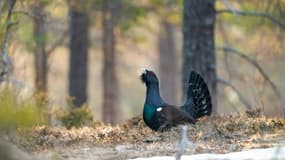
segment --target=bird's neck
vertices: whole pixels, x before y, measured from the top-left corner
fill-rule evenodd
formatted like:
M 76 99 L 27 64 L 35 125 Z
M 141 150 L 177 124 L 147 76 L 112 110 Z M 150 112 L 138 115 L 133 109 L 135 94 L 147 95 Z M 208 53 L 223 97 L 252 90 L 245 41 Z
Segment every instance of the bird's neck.
M 159 84 L 157 83 L 153 84 L 151 84 L 147 85 L 146 101 L 144 102 L 147 104 L 155 106 L 158 106 L 164 103 L 164 102 L 161 97 L 160 95 L 159 88 Z

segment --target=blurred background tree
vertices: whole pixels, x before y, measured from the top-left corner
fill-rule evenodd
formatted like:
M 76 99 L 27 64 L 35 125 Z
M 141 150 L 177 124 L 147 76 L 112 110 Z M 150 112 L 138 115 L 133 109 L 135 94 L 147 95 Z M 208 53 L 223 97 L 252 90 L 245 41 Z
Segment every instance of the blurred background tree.
M 88 97 L 87 92 L 88 70 L 88 63 L 89 33 L 89 20 L 87 6 L 83 1 L 72 0 L 68 2 L 69 6 L 69 16 L 70 14 L 69 31 L 70 36 L 69 45 L 70 52 L 69 61 L 69 95 L 70 95 L 75 107 L 80 107 L 86 103 Z
M 160 82 L 161 94 L 164 99 L 171 104 L 176 104 L 180 101 L 179 99 L 180 94 L 176 94 L 180 92 L 179 85 L 179 76 L 178 55 L 175 53 L 180 52 L 177 50 L 176 35 L 176 31 L 180 29 L 181 22 L 180 18 L 176 18 L 181 16 L 180 9 L 181 1 L 174 1 L 152 0 L 152 4 L 155 8 L 154 10 L 157 17 L 159 31 L 157 32 L 158 38 L 158 46 L 159 58 L 158 62 L 160 78 L 164 80 Z M 169 78 L 169 75 L 172 75 L 172 78 Z
M 129 0 L 111 1 L 96 0 L 92 1 L 42 1 L 22 1 L 15 4 L 11 18 L 13 29 L 9 31 L 9 44 L 6 49 L 3 41 L 1 45 L 2 64 L 7 64 L 3 59 L 3 55 L 9 55 L 14 69 L 8 79 L 14 83 L 21 91 L 22 97 L 29 97 L 36 92 L 45 92 L 48 96 L 48 103 L 45 107 L 50 110 L 56 106 L 62 106 L 62 110 L 71 104 L 65 98 L 74 97 L 72 106 L 79 107 L 85 104 L 93 110 L 94 119 L 114 124 L 141 113 L 145 95 L 144 86 L 140 83 L 137 73 L 142 67 L 159 71 L 162 96 L 169 102 L 175 104 L 181 104 L 184 89 L 191 69 L 199 71 L 205 78 L 211 89 L 216 113 L 223 114 L 243 111 L 247 109 L 261 108 L 267 116 L 283 116 L 285 87 L 283 70 L 285 62 L 284 49 L 284 30 L 285 2 L 281 0 L 261 0 L 244 1 L 218 0 L 214 1 L 204 0 L 175 1 L 161 0 L 145 0 L 133 1 Z M 1 1 L 1 19 L 0 38 L 4 41 L 7 27 L 6 19 L 10 1 Z
M 117 40 L 122 32 L 127 29 L 133 26 L 138 16 L 143 16 L 138 13 L 141 9 L 137 8 L 133 2 L 128 0 L 124 0 L 112 1 L 106 0 L 108 1 L 102 1 L 102 23 L 103 31 L 102 40 L 103 62 L 102 76 L 103 88 L 103 100 L 102 107 L 103 111 L 102 114 L 104 122 L 113 124 L 117 123 L 120 119 L 119 114 L 120 116 L 119 101 L 119 97 L 120 89 L 117 74 L 117 59 L 118 55 L 117 44 Z
M 201 0 L 203 1 L 195 0 L 189 0 L 191 1 L 184 0 L 183 19 L 183 54 L 182 73 L 183 95 L 187 94 L 189 74 L 192 70 L 198 71 L 204 78 L 209 87 L 210 93 L 212 97 L 213 111 L 216 112 L 217 102 L 216 97 L 217 93 L 216 84 L 217 82 L 215 49 L 214 47 L 215 43 L 214 41 L 215 35 L 214 29 L 215 23 L 215 1 L 211 0 Z
M 47 92 L 47 75 L 48 69 L 46 47 L 46 28 L 45 21 L 46 17 L 45 12 L 45 2 L 41 1 L 38 1 L 31 6 L 32 10 L 33 18 L 34 37 L 35 43 L 34 52 L 35 72 L 35 84 L 36 92 L 40 92 L 45 93 Z
M 118 24 L 120 8 L 121 8 L 122 3 L 120 0 L 116 1 L 105 0 L 107 1 L 102 1 L 102 20 L 103 34 L 102 38 L 103 58 L 102 80 L 103 84 L 103 103 L 102 107 L 103 111 L 103 121 L 107 123 L 111 123 L 113 124 L 117 122 L 117 118 L 119 110 L 118 107 L 118 94 L 119 90 L 117 74 L 116 69 L 116 56 L 117 58 L 116 50 L 116 46 L 117 40 L 115 30 Z

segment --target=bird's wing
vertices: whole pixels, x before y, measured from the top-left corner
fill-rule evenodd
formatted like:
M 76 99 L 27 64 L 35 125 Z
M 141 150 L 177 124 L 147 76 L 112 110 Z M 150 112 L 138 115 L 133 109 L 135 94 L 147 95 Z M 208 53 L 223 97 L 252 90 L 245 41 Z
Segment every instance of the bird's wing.
M 180 124 L 191 123 L 195 123 L 195 119 L 188 113 L 182 110 L 177 107 L 169 105 L 165 105 L 165 106 L 157 108 L 156 115 L 160 123 L 168 127 L 175 126 Z

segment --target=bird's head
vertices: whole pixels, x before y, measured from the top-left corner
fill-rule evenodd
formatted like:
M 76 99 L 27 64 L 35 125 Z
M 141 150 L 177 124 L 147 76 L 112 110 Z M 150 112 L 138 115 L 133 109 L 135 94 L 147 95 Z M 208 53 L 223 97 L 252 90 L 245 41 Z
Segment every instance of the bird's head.
M 158 83 L 158 79 L 155 73 L 152 71 L 146 69 L 145 68 L 140 76 L 141 81 L 147 85 L 152 84 L 156 84 Z

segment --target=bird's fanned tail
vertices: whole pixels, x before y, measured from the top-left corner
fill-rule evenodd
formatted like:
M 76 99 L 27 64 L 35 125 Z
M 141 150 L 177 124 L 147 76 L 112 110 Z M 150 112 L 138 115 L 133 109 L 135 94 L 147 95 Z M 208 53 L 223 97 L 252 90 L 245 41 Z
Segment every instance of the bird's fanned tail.
M 185 104 L 182 107 L 182 109 L 191 114 L 192 117 L 196 119 L 202 117 L 206 115 L 210 115 L 212 111 L 211 96 L 207 85 L 201 76 L 197 73 L 193 71 L 192 70 L 188 83 L 188 88 L 186 100 Z

